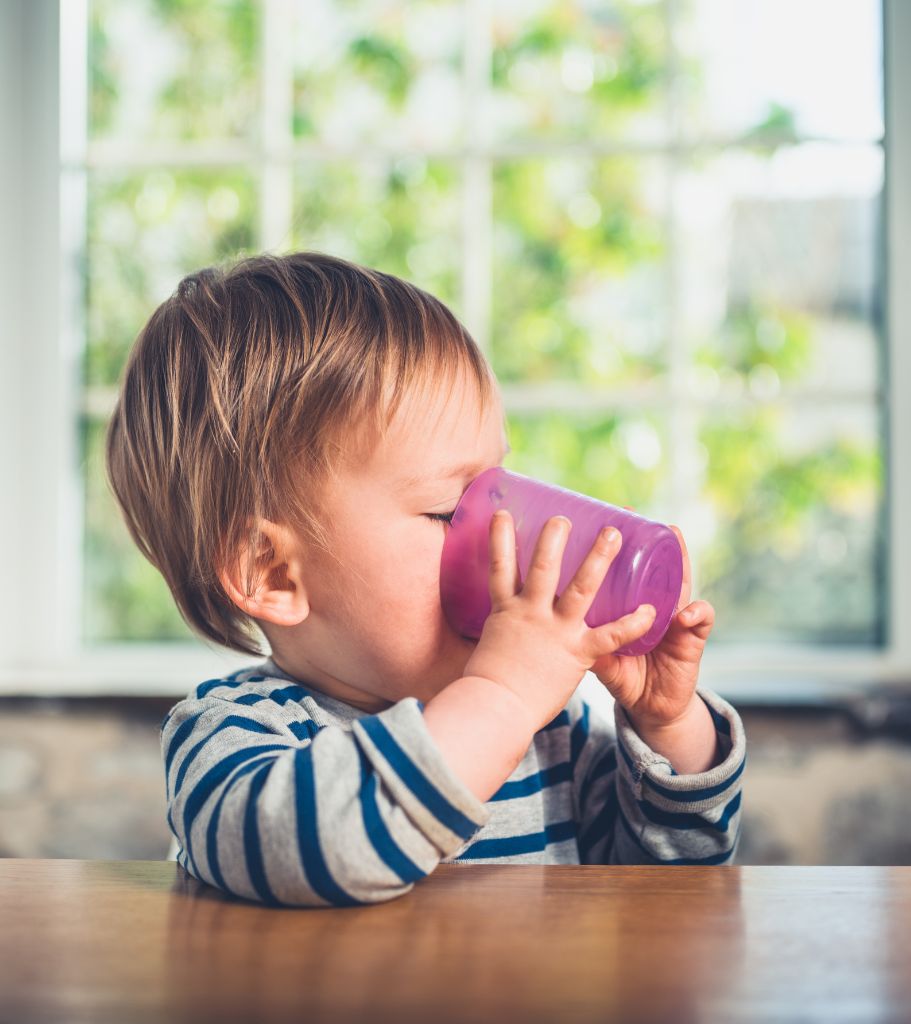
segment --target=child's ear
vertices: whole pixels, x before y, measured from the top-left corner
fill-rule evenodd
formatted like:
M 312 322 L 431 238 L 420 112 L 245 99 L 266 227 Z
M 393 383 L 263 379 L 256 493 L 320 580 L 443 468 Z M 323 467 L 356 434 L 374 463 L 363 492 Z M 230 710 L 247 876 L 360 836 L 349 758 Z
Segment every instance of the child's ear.
M 230 566 L 221 568 L 219 578 L 227 594 L 236 605 L 253 617 L 286 626 L 296 625 L 305 619 L 310 610 L 303 579 L 301 546 L 294 543 L 291 531 L 262 517 L 258 522 L 255 547 L 249 542 L 244 542 Z M 252 573 L 251 592 L 246 591 L 248 566 Z

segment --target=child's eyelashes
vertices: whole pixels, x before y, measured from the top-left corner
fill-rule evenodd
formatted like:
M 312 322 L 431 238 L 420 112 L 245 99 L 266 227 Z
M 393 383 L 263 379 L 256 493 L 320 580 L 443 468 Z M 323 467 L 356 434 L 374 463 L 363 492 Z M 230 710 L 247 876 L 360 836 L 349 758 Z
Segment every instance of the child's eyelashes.
M 425 514 L 429 519 L 441 522 L 450 523 L 454 514 L 455 508 L 450 513 L 429 513 Z

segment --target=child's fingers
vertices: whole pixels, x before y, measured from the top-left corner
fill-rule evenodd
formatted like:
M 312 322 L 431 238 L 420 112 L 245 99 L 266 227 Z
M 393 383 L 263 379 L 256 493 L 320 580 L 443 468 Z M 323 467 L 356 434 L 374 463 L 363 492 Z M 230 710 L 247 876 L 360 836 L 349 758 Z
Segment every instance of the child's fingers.
M 642 604 L 634 611 L 613 622 L 607 623 L 590 630 L 587 636 L 591 661 L 593 662 L 644 635 L 652 626 L 656 613 L 655 607 L 648 604 Z
M 591 606 L 609 568 L 619 551 L 622 544 L 622 538 L 619 531 L 614 528 L 605 528 L 599 532 L 591 548 L 555 604 L 555 612 L 580 619 L 586 614 Z
M 489 589 L 492 605 L 496 606 L 516 594 L 520 580 L 517 563 L 513 520 L 508 510 L 497 510 L 491 520 L 489 532 Z
M 715 622 L 715 610 L 711 604 L 703 600 L 699 600 L 692 603 L 678 613 L 677 617 L 680 624 L 690 630 L 694 631 L 702 638 L 707 637 Z
M 572 525 L 568 517 L 558 515 L 549 517 L 540 531 L 532 556 L 527 575 L 522 588 L 522 593 L 532 601 L 545 604 L 548 608 L 552 608 L 562 566 L 562 558 Z

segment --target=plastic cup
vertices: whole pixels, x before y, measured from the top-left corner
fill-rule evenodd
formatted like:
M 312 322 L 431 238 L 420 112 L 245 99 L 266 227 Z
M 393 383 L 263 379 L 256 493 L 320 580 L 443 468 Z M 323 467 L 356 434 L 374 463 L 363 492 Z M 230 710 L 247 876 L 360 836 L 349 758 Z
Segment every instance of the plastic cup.
M 682 587 L 683 569 L 682 551 L 675 533 L 667 526 L 606 502 L 496 466 L 477 476 L 463 494 L 455 510 L 443 546 L 440 575 L 441 604 L 448 622 L 460 635 L 477 640 L 491 609 L 489 586 L 489 531 L 491 518 L 497 509 L 506 508 L 514 519 L 519 575 L 524 584 L 539 534 L 549 517 L 562 513 L 573 523 L 563 555 L 557 595 L 563 592 L 604 526 L 614 526 L 622 534 L 622 543 L 584 620 L 592 628 L 619 618 L 647 602 L 656 608 L 656 617 L 647 634 L 616 650 L 618 654 L 635 655 L 650 652 L 664 636 L 676 611 Z

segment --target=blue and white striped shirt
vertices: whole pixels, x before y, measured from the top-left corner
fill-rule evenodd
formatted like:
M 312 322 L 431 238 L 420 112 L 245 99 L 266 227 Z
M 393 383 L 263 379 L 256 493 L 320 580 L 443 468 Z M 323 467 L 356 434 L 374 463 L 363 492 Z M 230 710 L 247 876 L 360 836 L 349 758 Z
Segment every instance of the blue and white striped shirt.
M 558 716 L 538 733 L 512 774 L 484 804 L 450 769 L 423 720 L 423 703 L 410 696 L 377 713 L 368 713 L 292 680 L 270 659 L 222 678 L 207 680 L 171 709 L 161 727 L 169 824 L 176 841 L 178 862 L 196 878 L 237 896 L 273 905 L 337 906 L 385 901 L 404 894 L 440 863 L 725 864 L 732 862 L 739 835 L 745 743 L 742 721 L 732 706 L 708 689 L 697 688 L 716 725 L 723 762 L 700 774 L 680 775 L 638 736 L 622 708 L 615 704 L 613 721 L 576 692 Z

